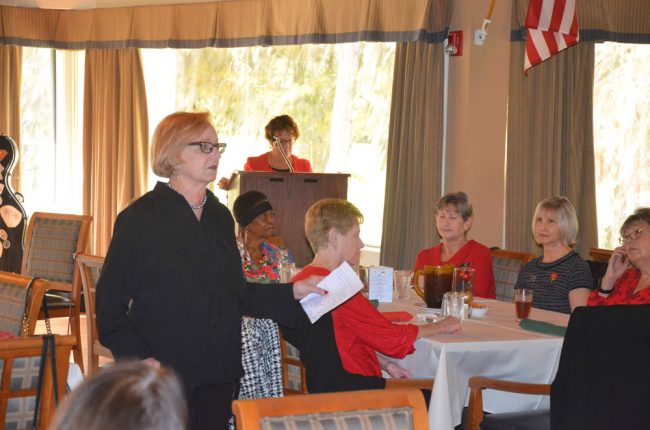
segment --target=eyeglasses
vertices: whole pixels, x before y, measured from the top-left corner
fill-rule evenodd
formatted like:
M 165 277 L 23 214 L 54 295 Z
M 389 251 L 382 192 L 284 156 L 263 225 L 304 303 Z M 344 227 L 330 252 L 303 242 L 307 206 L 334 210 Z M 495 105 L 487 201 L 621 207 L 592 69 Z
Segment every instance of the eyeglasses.
M 619 239 L 620 244 L 624 245 L 633 241 L 636 241 L 641 236 L 643 232 L 647 231 L 647 230 L 640 228 L 636 228 L 626 235 L 621 236 Z
M 199 141 L 197 142 L 191 142 L 186 145 L 191 146 L 199 146 L 201 151 L 207 154 L 211 154 L 216 148 L 220 155 L 225 152 L 227 145 L 226 143 L 222 143 L 220 142 L 214 143 L 207 141 Z
M 274 136 L 274 141 L 276 144 L 280 144 L 285 146 L 288 145 L 292 144 L 295 142 L 295 138 L 292 137 L 292 138 L 286 140 L 282 140 L 278 137 L 276 136 Z

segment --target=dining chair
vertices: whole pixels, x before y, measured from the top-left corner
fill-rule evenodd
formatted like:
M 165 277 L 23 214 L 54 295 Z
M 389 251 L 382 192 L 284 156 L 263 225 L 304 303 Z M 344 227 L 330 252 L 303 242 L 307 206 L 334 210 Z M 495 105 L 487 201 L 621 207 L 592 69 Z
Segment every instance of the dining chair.
M 306 369 L 304 364 L 300 359 L 300 354 L 298 349 L 285 340 L 280 330 L 281 357 L 283 378 L 283 391 L 285 395 L 298 394 L 308 394 L 306 378 Z
M 31 216 L 27 227 L 22 266 L 22 274 L 31 277 L 46 279 L 50 284 L 50 290 L 46 293 L 44 303 L 47 307 L 49 318 L 65 317 L 69 318 L 69 329 L 77 341 L 73 351 L 75 363 L 83 370 L 83 361 L 81 347 L 80 314 L 81 298 L 81 282 L 78 268 L 74 261 L 76 254 L 86 250 L 92 216 L 63 214 L 36 212 Z M 45 318 L 44 312 L 41 312 L 40 320 Z
M 590 260 L 599 262 L 608 263 L 611 256 L 614 250 L 591 247 L 589 251 Z
M 342 429 L 357 429 L 390 428 L 396 430 L 408 429 L 423 430 L 428 428 L 428 419 L 426 406 L 421 392 L 417 389 L 393 390 L 389 396 L 383 390 L 368 390 L 315 394 L 300 394 L 278 398 L 270 398 L 247 400 L 237 400 L 232 403 L 232 410 L 236 419 L 236 426 L 239 430 L 276 429 L 289 429 L 298 427 L 302 429 L 320 429 L 324 427 Z
M 578 307 L 572 312 L 563 344 L 557 373 L 552 384 L 534 384 L 500 380 L 476 376 L 469 378 L 470 398 L 467 414 L 467 430 L 493 430 L 507 428 L 512 430 L 533 429 L 588 429 L 593 430 L 619 428 L 650 428 L 650 410 L 647 406 L 647 401 L 650 397 L 650 321 L 650 305 L 620 305 L 612 306 Z M 485 388 L 527 394 L 550 394 L 551 409 L 483 415 L 482 392 Z
M 498 300 L 512 302 L 514 294 L 514 288 L 516 284 L 519 273 L 528 262 L 535 258 L 535 254 L 498 249 L 491 249 L 492 258 L 493 272 L 494 273 L 496 298 Z
M 103 266 L 105 258 L 103 257 L 82 253 L 77 255 L 77 262 L 80 272 L 84 298 L 85 307 L 87 339 L 86 352 L 88 364 L 86 371 L 88 376 L 99 370 L 99 358 L 104 357 L 112 360 L 113 356 L 109 349 L 102 345 L 99 341 L 96 319 L 95 294 L 95 288 Z
M 49 282 L 44 280 L 36 279 L 13 273 L 0 271 L 0 331 L 9 333 L 15 336 L 28 336 L 34 334 L 35 329 L 45 292 L 49 286 Z
M 36 396 L 38 389 L 38 377 L 40 368 L 44 365 L 37 430 L 46 430 L 55 411 L 54 385 L 50 357 L 46 358 L 45 363 L 41 363 L 41 354 L 43 341 L 41 337 L 24 338 L 0 341 L 0 362 L 1 366 L 0 393 L 0 416 L 2 420 L 2 428 L 9 429 L 19 429 L 32 428 L 31 424 L 33 420 Z M 62 336 L 56 335 L 55 340 L 55 353 L 57 389 L 59 401 L 64 400 L 70 352 L 75 343 L 75 337 L 70 335 Z

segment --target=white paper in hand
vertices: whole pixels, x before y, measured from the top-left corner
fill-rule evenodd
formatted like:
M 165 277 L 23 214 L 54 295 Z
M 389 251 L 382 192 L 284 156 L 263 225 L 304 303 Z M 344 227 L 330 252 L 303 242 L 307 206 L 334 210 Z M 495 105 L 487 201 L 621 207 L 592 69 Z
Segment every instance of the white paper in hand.
M 304 310 L 312 323 L 316 322 L 322 316 L 347 300 L 363 288 L 363 285 L 355 272 L 347 262 L 343 262 L 338 268 L 333 271 L 318 284 L 319 287 L 328 291 L 327 295 L 320 295 L 313 293 L 302 299 L 300 302 Z

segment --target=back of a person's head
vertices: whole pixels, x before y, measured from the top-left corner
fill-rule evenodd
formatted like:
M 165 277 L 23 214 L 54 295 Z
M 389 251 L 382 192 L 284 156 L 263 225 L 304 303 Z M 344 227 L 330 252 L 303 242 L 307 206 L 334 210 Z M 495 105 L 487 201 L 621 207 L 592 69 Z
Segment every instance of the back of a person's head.
M 187 429 L 187 409 L 182 387 L 176 375 L 170 370 L 162 367 L 158 369 L 139 361 L 118 362 L 117 364 L 102 370 L 88 379 L 70 394 L 58 410 L 50 430 L 180 430 Z

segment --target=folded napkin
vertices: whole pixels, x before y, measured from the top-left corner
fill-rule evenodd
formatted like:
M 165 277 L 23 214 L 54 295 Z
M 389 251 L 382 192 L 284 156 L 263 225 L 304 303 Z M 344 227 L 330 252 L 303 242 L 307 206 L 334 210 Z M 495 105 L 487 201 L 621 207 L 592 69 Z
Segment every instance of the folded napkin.
M 413 319 L 413 315 L 407 312 L 403 311 L 396 311 L 392 312 L 382 312 L 382 315 L 388 319 L 389 321 L 396 322 L 403 322 L 410 321 Z
M 566 331 L 566 327 L 552 324 L 546 322 L 529 319 L 523 319 L 519 324 L 522 329 L 526 330 L 554 336 L 564 337 Z

